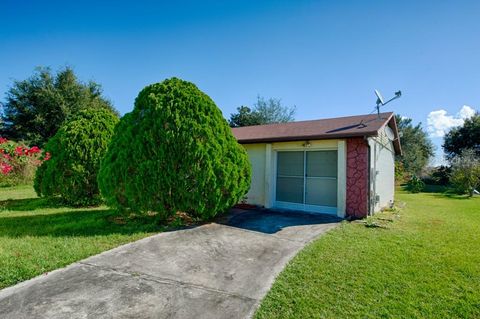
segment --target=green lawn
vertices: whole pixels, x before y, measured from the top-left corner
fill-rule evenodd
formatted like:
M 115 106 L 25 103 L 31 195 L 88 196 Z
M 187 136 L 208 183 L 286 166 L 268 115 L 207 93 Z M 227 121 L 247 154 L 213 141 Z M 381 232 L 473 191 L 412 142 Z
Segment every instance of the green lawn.
M 22 186 L 9 188 L 0 188 L 0 289 L 71 263 L 131 241 L 142 238 L 162 230 L 159 226 L 141 219 L 126 222 L 122 219 L 117 218 L 113 212 L 105 207 L 77 209 L 62 206 L 55 202 L 37 198 L 31 186 Z
M 369 225 L 381 224 L 382 228 L 366 227 L 365 223 L 347 222 L 311 244 L 292 260 L 276 281 L 257 312 L 255 318 L 480 318 L 480 198 L 469 199 L 436 193 L 408 194 L 400 191 L 397 195 L 397 200 L 407 205 L 397 213 L 381 213 Z

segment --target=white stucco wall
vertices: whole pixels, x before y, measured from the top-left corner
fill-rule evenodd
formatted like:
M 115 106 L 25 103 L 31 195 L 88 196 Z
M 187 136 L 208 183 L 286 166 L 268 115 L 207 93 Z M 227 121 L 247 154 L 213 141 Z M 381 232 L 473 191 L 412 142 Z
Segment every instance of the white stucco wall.
M 395 154 L 393 143 L 387 136 L 384 129 L 379 132 L 379 137 L 369 138 L 371 165 L 371 176 L 376 178 L 371 180 L 371 188 L 372 194 L 375 194 L 379 196 L 379 201 L 375 203 L 374 209 L 375 213 L 383 208 L 387 207 L 393 203 L 395 186 L 395 174 L 394 170 Z M 373 200 L 376 196 L 372 196 Z
M 247 144 L 243 145 L 247 152 L 252 168 L 251 184 L 250 189 L 247 194 L 247 202 L 254 205 L 265 206 L 265 172 L 266 150 L 266 144 Z

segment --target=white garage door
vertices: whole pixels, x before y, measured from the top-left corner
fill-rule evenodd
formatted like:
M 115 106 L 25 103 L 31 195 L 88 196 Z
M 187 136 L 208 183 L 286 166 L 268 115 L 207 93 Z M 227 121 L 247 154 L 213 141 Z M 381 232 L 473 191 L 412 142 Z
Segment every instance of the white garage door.
M 327 150 L 325 151 L 281 151 L 277 152 L 275 206 L 281 208 L 328 213 L 336 214 L 338 181 L 337 180 L 337 150 Z

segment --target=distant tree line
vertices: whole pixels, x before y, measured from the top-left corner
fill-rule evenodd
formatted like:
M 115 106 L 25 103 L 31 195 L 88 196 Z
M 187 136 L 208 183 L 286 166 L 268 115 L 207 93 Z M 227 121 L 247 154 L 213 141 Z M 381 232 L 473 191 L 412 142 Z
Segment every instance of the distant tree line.
M 442 146 L 449 164 L 433 168 L 427 169 L 430 158 L 434 155 L 434 148 L 426 132 L 422 129 L 421 124 L 413 125 L 411 119 L 407 119 L 397 115 L 396 117 L 403 153 L 403 155 L 396 158 L 396 177 L 400 180 L 406 181 L 418 188 L 419 182 L 418 176 L 422 175 L 424 180 L 428 182 L 443 185 L 450 184 L 459 193 L 465 193 L 472 197 L 475 191 L 480 188 L 480 116 L 478 112 L 475 115 L 465 121 L 463 125 L 451 129 L 444 137 L 444 141 Z

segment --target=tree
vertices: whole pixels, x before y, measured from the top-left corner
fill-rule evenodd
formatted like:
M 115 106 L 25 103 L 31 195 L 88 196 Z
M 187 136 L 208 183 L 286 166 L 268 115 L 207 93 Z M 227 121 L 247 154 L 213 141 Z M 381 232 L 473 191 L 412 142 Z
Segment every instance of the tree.
M 429 159 L 434 155 L 434 147 L 426 132 L 422 128 L 420 123 L 415 126 L 412 123 L 412 119 L 404 118 L 396 114 L 396 120 L 399 133 L 401 137 L 400 138 L 403 154 L 402 156 L 398 156 L 396 160 L 402 163 L 402 167 L 408 175 L 419 175 L 428 163 Z
M 17 140 L 22 140 L 31 145 L 37 145 L 41 147 L 46 143 L 48 139 L 55 135 L 62 124 L 83 109 L 90 108 L 103 108 L 116 112 L 110 102 L 103 97 L 100 85 L 94 82 L 83 83 L 79 81 L 71 68 L 66 67 L 55 74 L 48 68 L 37 68 L 31 77 L 22 81 L 15 81 L 6 94 L 6 101 L 3 105 L 3 110 L 1 116 L 3 124 L 1 128 L 0 135 Z
M 254 110 L 260 114 L 260 117 L 264 123 L 284 123 L 294 121 L 294 116 L 296 111 L 296 107 L 291 107 L 283 106 L 280 99 L 271 98 L 265 99 L 259 96 L 255 105 L 254 106 Z
M 452 158 L 452 170 L 450 178 L 451 182 L 455 188 L 459 193 L 468 193 L 470 197 L 473 196 L 474 190 L 475 188 L 480 186 L 480 160 L 475 151 L 471 149 L 464 149 L 461 154 L 456 156 Z
M 442 145 L 447 156 L 447 158 L 451 159 L 458 155 L 462 154 L 463 150 L 468 149 L 474 150 L 477 156 L 480 156 L 480 114 L 477 112 L 472 118 L 466 119 L 463 125 L 452 129 L 445 135 L 443 145 Z
M 67 204 L 78 206 L 96 205 L 102 202 L 97 182 L 97 174 L 100 164 L 100 160 L 104 156 L 113 134 L 115 126 L 118 122 L 118 117 L 110 110 L 98 108 L 96 109 L 86 109 L 81 111 L 71 120 L 65 123 L 49 141 L 46 145 L 45 150 L 50 153 L 51 158 L 43 163 L 37 170 L 34 185 L 36 191 L 39 196 L 51 197 L 59 195 Z
M 242 106 L 237 108 L 237 113 L 233 114 L 231 114 L 229 121 L 229 125 L 232 127 L 236 127 L 249 126 L 265 124 L 260 116 L 261 115 L 257 112 L 253 111 L 248 107 L 246 106 Z
M 140 213 L 156 212 L 158 220 L 164 220 L 179 211 L 203 219 L 208 219 L 238 203 L 248 190 L 250 185 L 251 168 L 246 152 L 242 146 L 238 144 L 220 110 L 211 99 L 193 84 L 176 78 L 172 78 L 143 88 L 135 101 L 134 110 L 123 117 L 117 127 L 107 153 L 102 163 L 98 179 L 101 191 L 109 205 L 121 211 Z
M 248 107 L 244 106 L 237 108 L 237 113 L 231 114 L 229 122 L 231 127 L 236 127 L 267 124 L 276 123 L 284 123 L 294 121 L 294 117 L 296 109 L 294 106 L 292 107 L 283 106 L 280 99 L 270 98 L 268 99 L 258 96 L 255 104 L 253 110 Z

